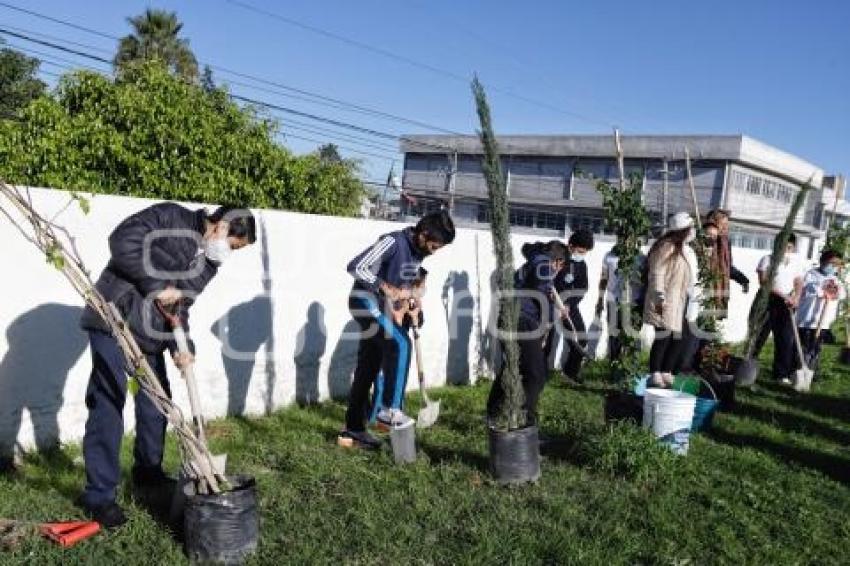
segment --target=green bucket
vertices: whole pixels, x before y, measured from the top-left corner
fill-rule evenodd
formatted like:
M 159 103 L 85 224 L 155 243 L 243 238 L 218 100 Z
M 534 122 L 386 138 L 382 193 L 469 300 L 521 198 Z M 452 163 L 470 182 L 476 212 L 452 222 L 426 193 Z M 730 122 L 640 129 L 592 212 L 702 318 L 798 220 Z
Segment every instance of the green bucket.
M 701 378 L 693 375 L 683 374 L 675 377 L 673 385 L 673 390 L 681 391 L 696 396 L 699 394 Z

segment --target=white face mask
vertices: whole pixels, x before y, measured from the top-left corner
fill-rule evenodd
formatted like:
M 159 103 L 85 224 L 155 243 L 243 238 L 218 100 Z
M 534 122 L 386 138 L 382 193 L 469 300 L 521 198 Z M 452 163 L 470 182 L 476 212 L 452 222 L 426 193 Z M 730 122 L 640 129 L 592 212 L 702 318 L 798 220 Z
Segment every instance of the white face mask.
M 229 257 L 232 252 L 232 250 L 226 238 L 221 239 L 212 239 L 204 241 L 203 247 L 204 253 L 209 260 L 221 264 Z

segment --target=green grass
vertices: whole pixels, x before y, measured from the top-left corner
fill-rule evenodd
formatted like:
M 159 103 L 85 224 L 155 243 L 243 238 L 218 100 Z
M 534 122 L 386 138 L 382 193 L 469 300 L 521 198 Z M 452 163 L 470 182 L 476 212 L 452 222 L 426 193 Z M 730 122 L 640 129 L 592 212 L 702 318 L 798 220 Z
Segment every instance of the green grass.
M 676 459 L 635 426 L 605 426 L 602 416 L 603 396 L 609 388 L 599 379 L 603 366 L 591 367 L 591 379 L 580 388 L 550 382 L 542 400 L 543 432 L 560 440 L 544 454 L 542 479 L 537 485 L 511 489 L 496 487 L 488 477 L 486 437 L 481 417 L 488 385 L 440 390 L 433 395 L 444 400 L 439 425 L 419 435 L 420 461 L 406 468 L 393 465 L 389 451 L 376 454 L 337 448 L 333 442 L 345 409 L 338 404 L 286 409 L 268 418 L 223 420 L 212 424 L 213 450 L 229 453 L 229 469 L 257 476 L 261 501 L 262 537 L 255 564 L 432 564 L 580 563 L 584 564 L 847 563 L 846 545 L 850 537 L 850 369 L 829 363 L 838 353 L 831 347 L 824 354 L 824 377 L 809 395 L 800 395 L 771 384 L 764 373 L 755 391 L 739 392 L 737 409 L 717 417 L 712 434 L 693 437 L 689 456 Z M 3 564 L 184 564 L 183 552 L 164 529 L 124 496 L 132 520 L 126 526 L 65 551 L 34 538 L 12 553 L 0 554 Z M 76 447 L 69 447 L 55 455 L 29 457 L 17 475 L 0 478 L 0 517 L 54 521 L 79 515 L 72 502 L 84 481 Z M 170 444 L 168 465 L 176 468 L 174 447 Z M 129 442 L 125 444 L 124 464 L 129 468 Z

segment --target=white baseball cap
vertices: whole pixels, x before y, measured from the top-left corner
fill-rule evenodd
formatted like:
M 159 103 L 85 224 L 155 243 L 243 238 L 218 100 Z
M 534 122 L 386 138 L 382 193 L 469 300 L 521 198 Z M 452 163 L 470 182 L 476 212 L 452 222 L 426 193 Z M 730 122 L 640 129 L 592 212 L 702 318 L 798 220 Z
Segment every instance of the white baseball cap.
M 686 212 L 682 211 L 675 214 L 670 218 L 668 230 L 673 231 L 683 230 L 684 229 L 694 227 L 694 219 Z

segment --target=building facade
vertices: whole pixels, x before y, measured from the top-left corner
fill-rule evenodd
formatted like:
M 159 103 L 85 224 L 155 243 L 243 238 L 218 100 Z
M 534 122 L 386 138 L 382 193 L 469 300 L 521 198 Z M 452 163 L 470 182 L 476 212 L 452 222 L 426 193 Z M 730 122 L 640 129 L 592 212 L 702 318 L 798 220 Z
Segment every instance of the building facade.
M 731 210 L 733 218 L 731 236 L 734 246 L 769 250 L 775 233 L 783 224 L 796 194 L 806 182 L 814 188 L 797 218 L 795 229 L 800 239 L 800 252 L 811 254 L 817 247 L 837 197 L 839 218 L 847 219 L 850 209 L 843 195 L 843 178 L 825 175 L 822 169 L 798 157 L 743 135 L 715 135 L 707 136 L 622 136 L 626 176 L 637 174 L 643 186 L 644 202 L 660 231 L 665 217 L 682 210 L 693 212 L 694 207 L 686 172 L 685 150 L 689 152 L 696 199 L 700 214 L 717 207 Z M 605 233 L 603 201 L 597 187 L 599 181 L 618 182 L 619 175 L 612 136 L 576 135 L 552 136 L 501 136 L 498 138 L 511 208 L 510 220 L 516 230 L 558 234 L 586 227 L 601 235 Z M 407 214 L 414 215 L 434 207 L 449 206 L 459 224 L 484 227 L 489 221 L 487 191 L 481 167 L 481 147 L 477 136 L 412 135 L 403 137 L 404 168 L 403 181 Z

